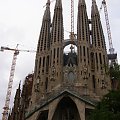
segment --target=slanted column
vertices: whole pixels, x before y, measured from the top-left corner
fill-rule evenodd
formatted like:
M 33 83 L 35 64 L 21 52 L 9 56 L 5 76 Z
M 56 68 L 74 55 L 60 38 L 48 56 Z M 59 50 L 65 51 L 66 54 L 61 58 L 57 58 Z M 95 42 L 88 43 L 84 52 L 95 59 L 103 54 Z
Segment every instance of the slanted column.
M 48 120 L 52 120 L 54 114 L 56 109 L 59 102 L 59 99 L 57 99 L 53 101 L 52 104 L 51 103 L 49 107 Z M 53 108 L 53 106 L 54 106 L 54 107 Z

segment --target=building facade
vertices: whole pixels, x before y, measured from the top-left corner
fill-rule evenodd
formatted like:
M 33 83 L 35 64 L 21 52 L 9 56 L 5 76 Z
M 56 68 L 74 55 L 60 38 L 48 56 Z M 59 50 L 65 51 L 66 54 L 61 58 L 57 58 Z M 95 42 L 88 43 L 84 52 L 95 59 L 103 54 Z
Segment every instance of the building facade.
M 111 85 L 110 78 L 108 74 L 106 74 L 106 67 L 104 67 L 108 65 L 108 60 L 105 41 L 103 30 L 97 5 L 95 0 L 92 0 L 91 15 L 91 19 L 88 18 L 85 0 L 79 0 L 78 5 L 77 28 L 77 38 L 75 38 L 73 42 L 64 39 L 63 15 L 62 0 L 56 0 L 54 11 L 53 19 L 51 23 L 50 4 L 50 0 L 48 0 L 46 5 L 46 9 L 44 13 L 38 44 L 35 62 L 35 68 L 34 72 L 33 83 L 31 89 L 30 99 L 27 107 L 22 110 L 25 112 L 22 112 L 25 120 L 88 120 L 90 110 L 94 108 L 96 104 L 102 97 L 104 95 L 111 89 Z M 64 52 L 64 48 L 71 43 L 75 45 L 77 49 L 77 51 L 74 50 L 73 46 L 68 54 Z

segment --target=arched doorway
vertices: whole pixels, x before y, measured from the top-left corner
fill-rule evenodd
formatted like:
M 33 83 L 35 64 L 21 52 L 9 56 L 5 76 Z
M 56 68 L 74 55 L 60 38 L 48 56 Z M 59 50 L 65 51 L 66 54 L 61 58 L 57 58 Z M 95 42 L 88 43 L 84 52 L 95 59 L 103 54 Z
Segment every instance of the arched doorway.
M 71 98 L 67 97 L 64 97 L 59 103 L 57 107 L 53 116 L 52 120 L 81 120 L 80 117 L 78 110 L 76 105 Z

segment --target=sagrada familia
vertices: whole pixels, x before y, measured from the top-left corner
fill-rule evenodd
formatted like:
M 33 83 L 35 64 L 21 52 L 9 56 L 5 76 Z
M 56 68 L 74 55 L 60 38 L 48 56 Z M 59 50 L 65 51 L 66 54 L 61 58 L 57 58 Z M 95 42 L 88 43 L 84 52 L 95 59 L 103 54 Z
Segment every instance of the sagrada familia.
M 62 0 L 56 0 L 54 11 L 53 19 L 51 22 L 50 5 L 50 1 L 48 0 L 46 5 L 46 9 L 43 17 L 41 29 L 38 42 L 36 55 L 35 64 L 34 74 L 29 74 L 26 78 L 25 83 L 21 91 L 20 86 L 17 90 L 14 102 L 14 106 L 7 120 L 89 120 L 89 115 L 91 110 L 93 110 L 97 102 L 101 100 L 101 99 L 111 88 L 111 81 L 109 76 L 106 72 L 106 67 L 104 67 L 108 65 L 108 59 L 104 35 L 97 5 L 95 0 L 92 0 L 91 14 L 91 18 L 89 20 L 87 13 L 85 0 L 79 0 L 78 4 L 77 27 L 77 36 L 72 43 L 70 39 L 64 39 L 64 34 L 62 6 Z M 77 50 L 76 52 L 72 46 L 69 53 L 64 53 L 64 48 L 70 44 L 75 44 Z

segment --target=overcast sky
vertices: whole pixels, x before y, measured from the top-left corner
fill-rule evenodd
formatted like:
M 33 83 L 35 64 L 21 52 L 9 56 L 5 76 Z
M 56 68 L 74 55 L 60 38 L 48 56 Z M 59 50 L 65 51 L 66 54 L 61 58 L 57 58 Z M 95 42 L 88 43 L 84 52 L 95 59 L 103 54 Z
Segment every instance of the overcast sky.
M 0 46 L 6 46 L 11 48 L 15 48 L 16 44 L 19 44 L 19 49 L 27 50 L 36 50 L 36 48 L 40 31 L 42 20 L 43 15 L 45 8 L 46 7 L 42 8 L 46 3 L 47 0 L 0 0 Z M 35 53 L 31 53 L 21 52 L 18 56 L 13 86 L 11 101 L 11 107 L 14 99 L 14 94 L 18 85 L 21 79 L 22 83 L 23 82 L 26 75 L 33 72 L 34 68 L 34 65 Z M 2 109 L 5 103 L 5 99 L 7 88 L 9 78 L 10 70 L 13 54 L 13 52 L 9 51 L 3 51 L 5 52 L 0 52 L 0 120 L 1 118 L 3 109 Z M 118 54 L 118 58 L 120 58 L 120 42 L 119 38 L 120 31 L 119 33 L 120 21 L 120 0 L 107 0 L 109 14 L 111 29 L 112 33 L 113 43 L 115 50 Z M 63 0 L 64 29 L 68 31 L 70 31 L 70 0 Z M 105 33 L 107 46 L 108 46 L 108 40 L 106 34 L 106 29 L 104 16 L 103 9 L 101 12 L 101 20 L 103 25 L 103 29 Z M 91 5 L 91 1 L 93 0 L 86 0 L 87 8 L 90 19 Z M 75 4 L 75 28 L 76 28 L 77 10 L 77 6 L 78 0 L 74 0 Z M 55 1 L 51 3 L 51 15 L 53 15 Z M 102 0 L 97 0 L 98 7 L 100 8 Z M 65 38 L 68 38 L 69 34 L 69 33 L 65 32 Z M 76 33 L 76 29 L 75 30 Z

